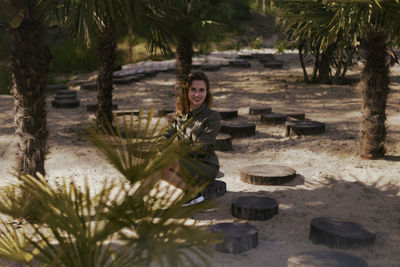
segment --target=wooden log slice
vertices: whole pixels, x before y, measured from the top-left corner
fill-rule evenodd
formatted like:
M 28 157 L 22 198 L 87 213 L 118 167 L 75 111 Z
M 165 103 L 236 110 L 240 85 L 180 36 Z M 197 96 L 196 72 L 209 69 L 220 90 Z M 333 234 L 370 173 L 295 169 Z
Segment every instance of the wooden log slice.
M 97 91 L 97 83 L 95 82 L 90 82 L 88 83 L 84 83 L 80 85 L 80 89 L 83 90 L 93 91 Z
M 76 99 L 76 95 L 60 95 L 56 94 L 54 98 L 54 100 L 58 100 L 56 101 L 60 100 L 71 99 Z
M 68 87 L 65 85 L 59 85 L 53 84 L 51 85 L 47 85 L 47 92 L 56 92 L 62 90 L 68 90 Z
M 238 138 L 247 137 L 251 136 L 255 134 L 255 131 L 256 125 L 251 123 L 236 121 L 222 121 L 221 124 L 221 132 L 224 133 L 231 135 L 232 138 Z
M 276 69 L 280 69 L 283 68 L 283 62 L 276 61 L 274 62 L 268 62 L 263 64 L 264 66 L 264 68 Z
M 220 115 L 222 120 L 228 120 L 233 118 L 237 118 L 238 116 L 238 110 L 236 109 L 226 109 L 218 108 L 213 110 L 217 111 Z
M 242 197 L 238 197 L 233 199 L 231 205 L 231 211 L 233 216 L 241 219 L 250 220 L 256 220 L 260 221 L 267 220 L 271 218 L 278 213 L 278 208 L 279 204 L 275 199 L 266 197 L 254 196 L 246 196 Z
M 76 97 L 77 95 L 77 91 L 66 89 L 64 90 L 57 90 L 56 93 L 57 96 L 62 96 L 66 95 Z
M 225 134 L 219 133 L 218 134 L 216 138 L 216 150 L 223 151 L 229 151 L 233 150 L 232 147 L 232 139 L 230 135 L 229 134 Z
M 161 117 L 162 116 L 166 116 L 168 114 L 173 113 L 176 111 L 172 108 L 161 108 L 163 109 L 158 109 L 157 111 L 157 115 Z
M 273 60 L 275 58 L 273 54 L 269 53 L 255 53 L 251 55 L 253 59 L 268 59 Z
M 291 111 L 283 113 L 288 117 L 289 117 L 299 120 L 304 120 L 305 118 L 305 113 L 299 112 L 289 112 Z
M 262 64 L 264 64 L 277 62 L 276 58 L 272 56 L 273 57 L 259 58 L 258 61 Z
M 237 254 L 247 251 L 258 246 L 258 230 L 253 226 L 247 223 L 218 223 L 220 224 L 209 225 L 208 228 L 211 232 L 222 234 L 223 241 L 215 245 L 215 250 L 226 253 Z
M 242 54 L 238 56 L 240 59 L 251 59 L 252 57 L 252 55 L 250 54 Z
M 226 183 L 222 181 L 219 180 L 215 180 L 207 186 L 202 192 L 201 195 L 207 200 L 213 199 L 224 195 L 226 192 Z
M 374 244 L 376 238 L 376 234 L 371 232 L 367 230 L 361 225 L 356 223 L 332 219 L 330 218 L 321 217 L 311 220 L 310 239 L 313 243 L 318 244 L 322 244 L 332 248 L 346 249 L 357 248 L 365 247 Z
M 136 82 L 140 80 L 138 76 L 125 76 L 127 77 L 118 78 L 114 78 L 113 80 L 114 84 L 119 85 L 125 85 L 133 83 L 131 82 Z
M 202 65 L 201 70 L 204 71 L 218 71 L 221 67 L 222 66 L 216 65 Z
M 363 259 L 353 255 L 347 253 L 336 251 L 307 251 L 294 255 L 289 258 L 287 263 L 287 267 L 368 267 L 368 264 Z
M 138 116 L 140 112 L 139 110 L 134 109 L 132 110 L 120 110 L 114 111 L 115 116 L 120 117 L 118 116 L 123 116 L 127 115 L 129 116 L 133 115 Z
M 268 114 L 261 114 L 261 122 L 264 124 L 272 124 L 270 125 L 283 124 L 287 120 L 287 116 L 283 114 L 275 113 L 270 113 Z
M 62 99 L 58 100 L 53 100 L 52 102 L 52 106 L 55 108 L 71 108 L 78 107 L 80 105 L 80 101 L 77 99 Z
M 251 165 L 240 169 L 240 178 L 243 182 L 256 185 L 277 185 L 285 183 L 290 181 L 294 179 L 296 175 L 296 171 L 293 169 L 285 166 L 264 164 L 258 165 Z
M 87 104 L 86 107 L 87 112 L 97 112 L 98 106 L 97 104 Z M 118 105 L 117 104 L 113 104 L 112 106 L 112 110 L 116 110 L 118 109 Z
M 299 135 L 314 135 L 321 134 L 325 132 L 325 124 L 323 123 L 318 122 L 314 121 L 305 120 L 301 121 L 291 121 L 286 123 L 286 136 Z
M 248 62 L 244 61 L 229 61 L 229 66 L 236 68 L 250 68 L 251 66 L 252 65 Z
M 249 108 L 249 115 L 253 115 L 268 114 L 272 112 L 272 108 L 268 106 L 253 106 Z

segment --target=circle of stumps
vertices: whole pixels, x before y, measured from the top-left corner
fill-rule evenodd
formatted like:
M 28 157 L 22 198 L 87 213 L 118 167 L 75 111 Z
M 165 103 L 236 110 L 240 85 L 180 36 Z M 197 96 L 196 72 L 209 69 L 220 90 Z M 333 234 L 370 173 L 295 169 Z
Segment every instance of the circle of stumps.
M 325 124 L 319 122 L 307 120 L 302 120 L 300 121 L 288 121 L 286 124 L 286 136 L 299 135 L 314 135 L 321 134 L 325 132 Z
M 299 253 L 290 257 L 287 262 L 287 267 L 327 267 L 325 266 L 334 267 L 368 267 L 368 265 L 363 259 L 353 255 L 347 253 L 336 251 L 309 251 L 305 252 Z
M 264 124 L 274 125 L 281 124 L 285 123 L 287 119 L 287 117 L 285 114 L 275 113 L 269 113 L 267 114 L 261 114 L 261 122 Z
M 237 254 L 247 251 L 258 246 L 258 230 L 253 226 L 247 223 L 219 223 L 207 227 L 211 232 L 218 233 L 222 235 L 222 242 L 215 244 L 214 248 L 218 251 L 226 253 Z
M 296 175 L 296 171 L 289 167 L 278 165 L 261 164 L 259 165 L 251 165 L 240 169 L 240 180 L 246 183 L 257 185 L 277 185 L 285 183 L 290 181 L 294 179 Z
M 244 196 L 242 197 L 237 197 L 232 200 L 231 207 L 231 211 L 233 216 L 241 219 L 250 220 L 254 220 L 261 221 L 270 219 L 278 213 L 279 207 L 279 203 L 275 199 L 267 197 L 257 196 Z
M 251 136 L 255 134 L 255 131 L 256 125 L 251 123 L 236 121 L 225 121 L 221 122 L 221 132 L 224 133 L 231 135 L 232 138 L 238 138 L 247 137 Z
M 253 106 L 249 108 L 249 115 L 255 115 L 268 114 L 272 112 L 272 108 L 268 106 Z
M 232 147 L 232 139 L 230 135 L 228 134 L 218 133 L 217 137 L 216 138 L 216 150 L 223 151 L 229 151 L 233 150 Z
M 201 193 L 201 195 L 206 199 L 204 200 L 208 200 L 223 196 L 226 192 L 226 183 L 223 181 L 217 180 L 215 180 L 209 184 Z
M 311 223 L 310 234 L 310 239 L 313 243 L 318 244 L 322 244 L 331 248 L 345 249 L 360 248 L 368 246 L 374 244 L 376 238 L 376 234 L 371 232 L 366 229 L 361 225 L 357 223 L 338 220 L 330 218 L 322 217 L 312 219 Z
M 238 116 L 238 110 L 236 109 L 224 109 L 220 108 L 222 109 L 213 109 L 216 111 L 220 114 L 222 120 L 227 120 L 235 118 L 239 117 Z
M 70 90 L 58 90 L 56 94 L 53 101 L 51 103 L 54 108 L 74 108 L 79 106 L 80 102 L 77 98 L 76 100 L 77 93 L 76 91 Z

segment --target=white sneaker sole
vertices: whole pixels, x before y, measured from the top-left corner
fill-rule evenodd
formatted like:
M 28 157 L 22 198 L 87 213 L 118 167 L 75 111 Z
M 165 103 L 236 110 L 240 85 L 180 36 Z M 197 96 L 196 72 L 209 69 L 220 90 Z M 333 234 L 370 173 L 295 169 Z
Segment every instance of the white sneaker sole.
M 206 199 L 202 196 L 200 196 L 196 198 L 187 203 L 183 204 L 182 207 L 190 206 L 193 205 L 198 204 L 204 201 Z

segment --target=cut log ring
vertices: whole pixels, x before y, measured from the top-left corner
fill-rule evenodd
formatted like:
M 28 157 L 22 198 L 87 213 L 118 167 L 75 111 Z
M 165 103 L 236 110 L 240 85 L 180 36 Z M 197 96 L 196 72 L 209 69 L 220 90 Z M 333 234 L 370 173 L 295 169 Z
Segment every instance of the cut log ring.
M 228 120 L 233 118 L 237 118 L 238 116 L 238 110 L 236 109 L 225 109 L 220 108 L 216 109 L 213 110 L 217 111 L 220 115 L 222 120 Z
M 267 62 L 263 64 L 264 66 L 264 68 L 275 69 L 282 69 L 283 67 L 283 61 L 270 61 L 272 62 Z
M 80 89 L 83 90 L 93 91 L 97 91 L 97 83 L 95 82 L 90 82 L 88 83 L 84 83 L 80 85 Z
M 251 165 L 240 169 L 240 180 L 246 183 L 257 185 L 277 185 L 285 183 L 290 181 L 294 179 L 296 175 L 296 171 L 293 169 L 285 166 L 275 165 L 261 164 L 259 165 Z
M 89 104 L 85 106 L 87 107 L 86 108 L 87 112 L 97 112 L 98 106 L 97 104 Z M 112 106 L 112 110 L 116 110 L 118 109 L 118 105 L 117 104 L 113 104 Z
M 51 85 L 47 85 L 47 92 L 56 92 L 66 90 L 71 91 L 73 90 L 68 90 L 68 86 L 67 85 L 63 85 L 53 84 Z
M 139 110 L 134 109 L 132 110 L 118 110 L 114 112 L 115 116 L 120 117 L 118 116 L 123 116 L 127 115 L 129 116 L 134 115 L 138 116 L 140 112 Z
M 226 122 L 228 121 L 224 121 L 222 122 L 221 123 L 221 132 L 224 133 L 231 135 L 232 138 L 238 138 L 247 137 L 251 136 L 255 134 L 255 131 L 256 125 L 251 123 L 236 121 L 232 121 Z
M 55 95 L 54 100 L 58 101 L 59 100 L 72 99 L 76 99 L 76 95 L 71 95 L 73 94 L 69 95 L 57 95 L 59 94 Z
M 273 125 L 282 124 L 287 120 L 287 116 L 283 114 L 275 113 L 270 113 L 268 114 L 261 114 L 261 122 L 264 124 L 269 124 Z
M 310 234 L 310 239 L 313 243 L 318 244 L 322 244 L 327 246 L 331 248 L 346 249 L 359 248 L 369 246 L 374 244 L 376 238 L 376 234 L 371 232 L 367 230 L 361 225 L 356 223 L 337 220 L 323 217 L 312 219 L 311 223 Z
M 272 112 L 272 108 L 268 106 L 253 106 L 249 108 L 249 115 L 254 115 L 267 114 Z
M 217 71 L 222 68 L 220 67 L 222 66 L 216 65 L 203 65 L 201 68 L 202 71 Z
M 278 213 L 278 208 L 279 204 L 275 199 L 266 197 L 254 196 L 246 196 L 242 197 L 239 197 L 232 199 L 231 210 L 233 216 L 241 219 L 250 220 L 256 220 L 260 221 L 267 220 L 271 218 Z
M 301 135 L 314 135 L 321 134 L 325 132 L 325 124 L 323 123 L 318 122 L 314 121 L 305 120 L 301 121 L 290 121 L 286 123 L 286 136 Z
M 294 255 L 289 258 L 287 263 L 287 267 L 320 267 L 324 266 L 335 267 L 368 267 L 368 265 L 363 259 L 353 255 L 347 253 L 336 251 L 307 251 Z
M 209 225 L 207 228 L 212 232 L 222 234 L 223 239 L 222 242 L 215 245 L 215 250 L 226 253 L 237 254 L 247 251 L 258 246 L 258 230 L 253 226 L 247 223 L 218 223 L 220 224 Z
M 232 139 L 230 135 L 228 134 L 218 133 L 217 137 L 216 138 L 216 150 L 223 151 L 229 151 L 233 150 L 232 147 Z
M 229 61 L 229 66 L 236 68 L 250 68 L 251 66 L 252 65 L 248 62 L 244 61 Z
M 287 111 L 289 112 L 284 112 L 284 114 L 288 117 L 293 118 L 299 120 L 305 120 L 305 113 L 301 112 L 297 112 Z
M 80 105 L 80 101 L 77 99 L 62 99 L 58 100 L 53 100 L 52 102 L 52 106 L 55 108 L 74 108 L 79 106 Z
M 138 76 L 127 76 L 119 78 L 114 78 L 113 81 L 114 84 L 119 85 L 125 85 L 133 83 L 131 82 L 136 82 L 140 80 Z
M 215 180 L 207 186 L 202 192 L 201 195 L 206 199 L 204 200 L 208 200 L 223 196 L 226 192 L 226 183 L 222 181 L 218 180 Z
M 57 90 L 56 92 L 56 96 L 61 96 L 66 95 L 76 97 L 77 95 L 77 91 L 66 89 L 64 90 Z

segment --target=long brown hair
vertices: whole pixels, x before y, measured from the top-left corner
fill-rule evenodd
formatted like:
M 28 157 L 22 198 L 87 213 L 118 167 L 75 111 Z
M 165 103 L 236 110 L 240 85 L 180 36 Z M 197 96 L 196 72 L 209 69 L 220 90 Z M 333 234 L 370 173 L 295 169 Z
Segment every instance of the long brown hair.
M 186 79 L 180 91 L 180 93 L 178 97 L 176 107 L 177 115 L 183 116 L 187 114 L 190 110 L 190 104 L 188 96 L 188 92 L 190 87 L 191 87 L 194 80 L 198 80 L 203 81 L 206 85 L 206 97 L 204 101 L 207 107 L 210 107 L 212 102 L 212 95 L 210 91 L 209 81 L 206 75 L 202 72 L 194 72 L 190 74 L 189 74 Z

